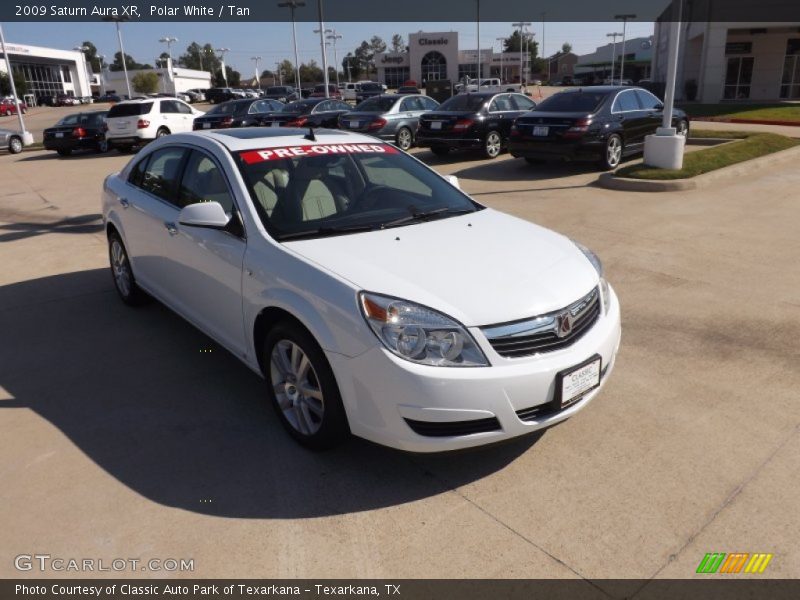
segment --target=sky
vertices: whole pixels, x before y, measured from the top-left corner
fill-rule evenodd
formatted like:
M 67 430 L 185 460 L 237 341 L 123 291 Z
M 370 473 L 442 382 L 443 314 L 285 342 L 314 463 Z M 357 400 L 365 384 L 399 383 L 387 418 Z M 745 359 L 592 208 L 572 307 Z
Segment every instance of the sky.
M 167 36 L 176 37 L 179 41 L 173 45 L 173 56 L 177 58 L 192 41 L 230 48 L 226 56 L 226 63 L 248 77 L 254 71 L 254 63 L 250 57 L 261 56 L 261 70 L 273 68 L 276 61 L 288 59 L 294 62 L 291 26 L 288 22 L 273 23 L 131 22 L 122 24 L 123 40 L 126 52 L 139 62 L 153 64 L 154 59 L 167 49 L 158 39 Z M 85 41 L 91 41 L 109 61 L 118 48 L 114 24 L 98 22 L 74 23 L 4 23 L 4 30 L 7 42 L 65 49 L 71 49 Z M 325 28 L 333 28 L 342 36 L 337 45 L 339 63 L 346 53 L 374 35 L 381 36 L 388 45 L 394 32 L 401 34 L 407 43 L 408 34 L 419 31 L 434 33 L 454 30 L 459 32 L 459 50 L 476 49 L 476 23 L 326 23 Z M 547 23 L 545 27 L 545 53 L 549 55 L 560 49 L 563 42 L 570 42 L 576 54 L 586 54 L 609 42 L 606 33 L 621 31 L 622 23 L 571 23 Z M 312 31 L 318 28 L 317 23 L 297 22 L 297 32 L 300 63 L 313 59 L 321 63 L 319 36 Z M 481 23 L 481 48 L 501 49 L 498 37 L 506 37 L 514 30 L 510 23 Z M 627 25 L 627 39 L 653 34 L 653 23 L 632 23 Z M 542 40 L 542 22 L 534 22 L 532 29 L 538 42 Z M 333 52 L 328 49 L 329 63 L 333 63 Z

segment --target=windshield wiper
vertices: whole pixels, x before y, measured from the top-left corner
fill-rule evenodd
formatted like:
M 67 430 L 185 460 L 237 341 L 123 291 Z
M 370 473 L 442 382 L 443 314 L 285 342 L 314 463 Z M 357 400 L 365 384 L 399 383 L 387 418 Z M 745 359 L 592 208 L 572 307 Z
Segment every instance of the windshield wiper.
M 352 225 L 348 226 L 321 227 L 312 229 L 293 232 L 289 232 L 282 234 L 276 234 L 276 239 L 280 241 L 310 237 L 321 237 L 343 233 L 347 233 L 371 231 L 376 229 L 376 225 Z
M 457 209 L 446 207 L 426 211 L 416 211 L 409 215 L 387 222 L 382 225 L 382 228 L 387 228 L 397 226 L 416 221 L 423 221 L 441 214 L 455 215 L 460 214 L 464 214 L 474 212 L 472 208 Z

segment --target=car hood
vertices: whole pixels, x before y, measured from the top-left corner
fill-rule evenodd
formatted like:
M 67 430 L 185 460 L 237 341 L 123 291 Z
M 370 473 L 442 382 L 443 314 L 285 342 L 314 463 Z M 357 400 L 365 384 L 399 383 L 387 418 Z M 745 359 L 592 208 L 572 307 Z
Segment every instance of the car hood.
M 561 308 L 578 299 L 597 285 L 598 275 L 594 268 L 578 248 L 566 237 L 531 223 L 491 209 L 485 209 L 475 213 L 406 226 L 370 232 L 287 242 L 285 246 L 318 265 L 348 280 L 360 289 L 410 300 L 439 310 L 468 326 L 483 326 L 526 318 Z

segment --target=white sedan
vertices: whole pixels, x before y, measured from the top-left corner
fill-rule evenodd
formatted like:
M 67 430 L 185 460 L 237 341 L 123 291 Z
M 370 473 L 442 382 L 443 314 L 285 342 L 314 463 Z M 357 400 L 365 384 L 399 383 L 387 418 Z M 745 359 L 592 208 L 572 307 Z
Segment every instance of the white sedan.
M 220 343 L 266 380 L 265 392 L 286 429 L 298 442 L 313 448 L 330 447 L 352 434 L 409 451 L 431 452 L 475 446 L 522 435 L 560 422 L 584 408 L 598 393 L 612 371 L 620 340 L 620 311 L 617 296 L 605 280 L 600 262 L 588 249 L 558 233 L 483 206 L 459 190 L 456 178 L 445 178 L 406 153 L 370 137 L 347 132 L 282 128 L 250 128 L 170 135 L 147 146 L 121 171 L 106 178 L 103 189 L 103 211 L 114 283 L 123 302 L 133 305 L 152 295 Z

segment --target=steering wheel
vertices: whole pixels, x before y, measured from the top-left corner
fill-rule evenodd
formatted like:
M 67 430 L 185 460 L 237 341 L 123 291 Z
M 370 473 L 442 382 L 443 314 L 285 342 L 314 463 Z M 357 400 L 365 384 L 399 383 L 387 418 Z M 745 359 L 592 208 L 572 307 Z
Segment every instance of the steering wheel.
M 355 205 L 360 210 L 369 210 L 375 207 L 381 193 L 387 194 L 391 194 L 395 191 L 384 185 L 371 185 L 364 190 L 360 195 Z

